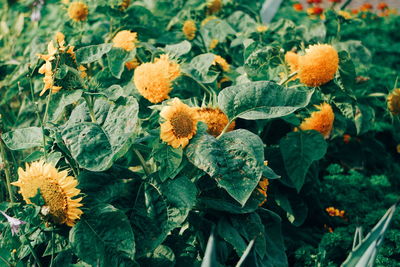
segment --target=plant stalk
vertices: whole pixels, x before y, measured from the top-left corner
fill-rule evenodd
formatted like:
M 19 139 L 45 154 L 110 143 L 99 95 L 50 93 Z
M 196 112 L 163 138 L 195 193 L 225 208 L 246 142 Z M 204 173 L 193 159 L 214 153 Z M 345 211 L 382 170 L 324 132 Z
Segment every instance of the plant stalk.
M 2 139 L 2 131 L 0 128 L 0 150 L 1 156 L 3 160 L 4 164 L 4 168 L 6 181 L 6 186 L 8 191 L 10 202 L 13 203 L 14 201 L 14 197 L 13 192 L 11 186 L 11 176 L 10 165 L 7 159 L 6 150 L 5 145 Z

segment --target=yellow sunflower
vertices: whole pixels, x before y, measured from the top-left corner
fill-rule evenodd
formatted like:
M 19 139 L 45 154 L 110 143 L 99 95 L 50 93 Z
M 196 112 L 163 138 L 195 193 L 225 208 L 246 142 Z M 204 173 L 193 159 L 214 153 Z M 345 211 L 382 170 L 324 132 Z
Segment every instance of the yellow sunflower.
M 222 0 L 208 0 L 207 3 L 207 10 L 209 14 L 213 14 L 219 12 L 222 8 Z
M 188 40 L 193 40 L 195 38 L 197 29 L 195 22 L 192 20 L 186 20 L 183 25 L 182 30 L 184 34 Z
M 267 202 L 267 192 L 269 184 L 269 180 L 265 178 L 263 178 L 259 181 L 258 185 L 258 189 L 257 187 L 258 192 L 262 194 L 263 195 L 265 199 L 258 205 L 261 206 Z
M 72 3 L 71 3 L 68 9 L 68 14 L 71 19 L 78 22 L 86 20 L 88 15 L 88 7 L 85 3 L 81 2 L 74 2 Z
M 288 65 L 289 65 L 290 69 L 291 72 L 295 72 L 298 71 L 299 67 L 299 55 L 297 53 L 290 51 L 288 51 L 285 55 L 285 60 Z
M 35 197 L 39 189 L 40 193 L 45 202 L 45 206 L 49 209 L 49 214 L 54 222 L 60 224 L 65 224 L 69 226 L 73 226 L 83 213 L 79 207 L 83 206 L 81 203 L 82 198 L 74 198 L 81 193 L 76 187 L 78 183 L 74 177 L 68 175 L 68 171 L 58 171 L 54 166 L 43 161 L 38 161 L 28 165 L 27 163 L 25 172 L 22 168 L 18 169 L 19 180 L 11 184 L 19 187 L 19 192 L 27 204 L 32 204 L 30 198 Z
M 389 111 L 393 114 L 396 115 L 400 114 L 400 89 L 394 89 L 391 94 L 390 93 L 387 99 L 387 103 Z
M 324 44 L 320 44 L 318 45 L 313 45 L 308 48 L 305 55 L 299 57 L 299 77 L 301 82 L 306 85 L 314 87 L 323 85 L 334 79 L 334 77 L 338 69 L 339 65 L 339 59 L 338 54 L 335 48 L 330 45 Z
M 319 110 L 312 112 L 312 113 L 310 117 L 305 119 L 301 124 L 299 127 L 302 130 L 315 130 L 319 132 L 326 138 L 328 138 L 330 134 L 333 127 L 334 117 L 334 113 L 331 106 L 327 103 L 323 103 L 323 104 L 314 106 Z
M 115 35 L 115 36 L 112 41 L 114 47 L 118 47 L 123 49 L 127 51 L 131 51 L 136 47 L 136 43 L 138 42 L 137 38 L 137 34 L 136 32 L 132 32 L 128 30 L 124 30 L 119 32 Z
M 211 108 L 208 107 L 204 108 L 198 108 L 196 109 L 199 119 L 199 121 L 206 123 L 208 127 L 207 132 L 211 135 L 215 136 L 215 137 L 219 136 L 229 121 L 227 116 L 226 115 L 223 111 L 218 108 Z M 235 127 L 235 122 L 232 122 L 229 126 L 227 132 L 232 131 Z
M 228 72 L 230 70 L 230 66 L 228 62 L 222 57 L 218 55 L 215 55 L 214 60 L 212 64 L 215 65 L 217 65 L 218 64 L 224 72 Z
M 177 98 L 176 98 L 171 101 L 161 110 L 160 115 L 165 121 L 161 125 L 160 138 L 171 146 L 177 148 L 181 146 L 182 148 L 186 147 L 190 140 L 196 134 L 197 130 L 198 115 L 195 108 L 190 107 L 182 102 Z
M 169 59 L 168 55 L 161 55 L 160 58 L 156 59 L 154 63 L 146 63 L 142 64 L 135 69 L 134 78 L 134 83 L 139 92 L 142 96 L 148 100 L 153 103 L 159 103 L 169 98 L 169 94 L 172 89 L 172 83 L 180 74 L 180 69 L 179 64 Z

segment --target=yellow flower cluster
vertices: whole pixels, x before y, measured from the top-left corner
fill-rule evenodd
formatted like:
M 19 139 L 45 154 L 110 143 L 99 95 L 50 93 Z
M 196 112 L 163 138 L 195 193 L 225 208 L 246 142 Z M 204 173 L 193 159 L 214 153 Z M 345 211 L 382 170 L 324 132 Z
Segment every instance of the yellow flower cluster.
M 44 83 L 44 86 L 40 94 L 41 97 L 46 91 L 50 89 L 53 92 L 57 92 L 62 88 L 59 86 L 55 86 L 54 83 L 54 78 L 53 76 L 54 74 L 52 70 L 52 62 L 55 58 L 55 54 L 56 54 L 58 50 L 54 45 L 53 41 L 50 41 L 47 48 L 48 52 L 48 54 L 38 54 L 38 58 L 45 60 L 45 62 L 41 67 L 38 72 L 45 75 L 43 79 Z
M 218 65 L 224 72 L 228 72 L 230 70 L 230 66 L 228 62 L 225 59 L 218 55 L 215 55 L 214 60 L 212 64 L 214 65 Z
M 388 108 L 391 113 L 395 115 L 396 115 L 400 114 L 400 89 L 395 89 L 388 95 L 387 102 Z
M 266 198 L 258 205 L 261 206 L 267 202 L 267 192 L 269 184 L 269 180 L 265 178 L 262 178 L 258 184 L 258 189 L 257 187 L 258 192 L 259 192 Z
M 339 59 L 338 54 L 335 48 L 330 45 L 324 44 L 317 45 L 312 45 L 307 49 L 305 55 L 299 55 L 292 52 L 288 52 L 285 56 L 285 58 L 290 67 L 291 71 L 298 71 L 298 77 L 302 83 L 308 86 L 320 86 L 327 83 L 332 80 L 333 80 L 339 66 Z
M 329 215 L 329 216 L 334 217 L 339 217 L 343 218 L 345 216 L 345 212 L 344 210 L 340 210 L 333 207 L 329 207 L 325 209 L 326 211 Z
M 188 40 L 193 40 L 195 38 L 197 29 L 195 22 L 192 20 L 186 20 L 183 25 L 182 30 L 184 34 Z
M 127 51 L 131 51 L 136 47 L 136 43 L 138 42 L 137 38 L 137 34 L 136 32 L 132 32 L 128 30 L 125 30 L 118 32 L 115 36 L 112 41 L 113 42 L 113 46 L 116 47 L 121 48 Z
M 161 124 L 160 138 L 171 146 L 175 148 L 186 147 L 189 142 L 197 132 L 197 123 L 199 119 L 195 108 L 190 107 L 182 102 L 177 98 L 175 98 L 169 102 L 167 106 L 163 107 L 160 113 L 161 118 L 162 118 L 166 121 Z
M 180 67 L 178 63 L 169 59 L 168 55 L 162 55 L 152 63 L 146 63 L 142 64 L 135 69 L 134 78 L 134 83 L 139 92 L 142 96 L 148 100 L 153 103 L 159 103 L 169 98 L 169 94 L 172 89 L 172 83 L 180 74 Z
M 71 19 L 77 22 L 86 20 L 88 15 L 88 7 L 85 3 L 81 2 L 74 2 L 72 3 L 71 3 L 68 9 L 68 14 Z
M 329 137 L 333 127 L 334 117 L 334 113 L 331 106 L 327 103 L 322 103 L 324 104 L 314 106 L 318 109 L 318 111 L 312 112 L 311 116 L 303 121 L 299 127 L 302 130 L 315 130 L 321 133 L 325 138 Z
M 82 198 L 75 198 L 80 194 L 80 190 L 76 188 L 78 182 L 74 177 L 68 176 L 68 172 L 64 170 L 59 172 L 54 166 L 43 161 L 38 161 L 28 165 L 27 163 L 25 172 L 22 168 L 18 169 L 19 180 L 11 184 L 19 187 L 19 192 L 27 204 L 32 204 L 30 198 L 35 197 L 38 192 L 40 192 L 51 219 L 56 223 L 61 224 L 65 224 L 72 227 L 77 219 L 79 219 L 83 212 L 79 207 L 83 206 L 81 203 Z
M 228 118 L 224 112 L 218 108 L 204 107 L 206 108 L 199 108 L 198 107 L 197 112 L 199 119 L 199 121 L 206 123 L 208 127 L 207 132 L 211 135 L 215 136 L 215 137 L 219 136 L 225 127 L 229 122 Z M 232 131 L 235 127 L 235 122 L 232 122 L 229 126 L 227 130 L 227 132 Z

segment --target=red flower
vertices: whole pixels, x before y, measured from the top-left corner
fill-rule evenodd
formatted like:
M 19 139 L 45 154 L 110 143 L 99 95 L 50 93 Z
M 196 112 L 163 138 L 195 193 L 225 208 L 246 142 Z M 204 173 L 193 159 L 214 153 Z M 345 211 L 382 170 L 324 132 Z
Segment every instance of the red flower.
M 371 10 L 373 8 L 372 4 L 368 3 L 363 4 L 360 8 L 360 10 L 365 12 Z
M 388 8 L 388 4 L 384 2 L 382 2 L 378 4 L 377 7 L 378 10 L 384 10 Z
M 295 3 L 294 5 L 293 3 L 293 8 L 297 11 L 302 11 L 303 9 L 303 5 L 300 3 Z

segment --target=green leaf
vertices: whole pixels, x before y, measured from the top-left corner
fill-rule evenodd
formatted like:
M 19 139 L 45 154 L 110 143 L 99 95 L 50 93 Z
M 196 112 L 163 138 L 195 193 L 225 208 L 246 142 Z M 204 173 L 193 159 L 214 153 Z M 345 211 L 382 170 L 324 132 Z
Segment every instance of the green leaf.
M 109 168 L 113 162 L 125 154 L 133 142 L 134 137 L 138 127 L 138 104 L 135 98 L 130 97 L 119 99 L 117 103 L 107 101 L 100 99 L 95 102 L 94 110 L 97 123 L 85 122 L 89 120 L 88 111 L 86 104 L 82 104 L 74 109 L 66 126 L 62 132 L 63 139 L 71 154 L 81 167 L 94 171 L 103 171 Z
M 223 217 L 218 222 L 217 226 L 217 230 L 216 230 L 219 236 L 227 242 L 232 245 L 238 255 L 241 256 L 244 252 L 246 250 L 246 246 L 247 246 L 245 241 L 236 228 L 232 225 L 228 219 Z
M 100 59 L 104 55 L 110 51 L 112 47 L 112 44 L 100 44 L 98 45 L 92 45 L 80 48 L 75 53 L 77 62 L 81 64 L 88 64 L 96 61 Z
M 374 266 L 376 256 L 377 256 L 378 249 L 383 243 L 384 236 L 390 225 L 392 219 L 397 207 L 397 204 L 389 208 L 385 214 L 366 237 L 355 247 L 349 255 L 346 260 L 341 266 L 345 267 L 362 266 Z
M 135 234 L 137 249 L 137 254 L 139 257 L 146 254 L 147 252 L 152 251 L 164 241 L 169 231 L 166 227 L 167 226 L 168 216 L 167 204 L 160 192 L 155 186 L 146 183 L 138 193 L 137 200 L 135 203 L 131 217 L 131 221 Z
M 71 245 L 77 256 L 85 262 L 94 266 L 119 266 L 118 263 L 129 261 L 133 264 L 135 256 L 135 241 L 133 232 L 128 219 L 124 213 L 111 205 L 105 204 L 99 204 L 86 211 L 79 221 L 70 231 L 69 238 Z
M 283 87 L 273 82 L 263 81 L 240 84 L 228 87 L 221 91 L 218 97 L 218 102 L 219 106 L 229 118 L 231 121 L 237 118 L 241 118 L 251 120 L 275 118 L 285 116 L 292 113 L 298 109 L 307 106 L 313 93 L 313 90 L 305 90 Z
M 123 71 L 125 67 L 125 63 L 132 57 L 131 53 L 121 48 L 117 48 L 113 47 L 107 54 L 107 59 L 109 68 L 111 73 L 115 78 L 120 79 Z
M 327 144 L 321 134 L 315 131 L 301 131 L 297 132 L 292 132 L 280 140 L 280 148 L 284 162 L 285 168 L 291 181 L 296 189 L 300 191 L 305 181 L 306 173 L 313 162 L 322 158 L 325 154 L 327 150 Z
M 82 90 L 66 91 L 63 90 L 53 95 L 51 101 L 51 105 L 49 105 L 48 116 L 49 114 L 49 121 L 53 122 L 58 120 L 62 114 L 66 107 L 76 102 L 81 98 L 82 94 Z
M 203 83 L 211 83 L 215 81 L 218 76 L 218 72 L 213 71 L 209 71 L 211 66 L 214 61 L 215 55 L 211 53 L 205 53 L 207 54 L 202 54 L 195 57 L 194 57 L 188 65 L 184 66 L 184 72 L 186 73 L 197 81 Z
M 218 140 L 211 136 L 206 134 L 195 137 L 187 148 L 186 153 L 190 162 L 200 169 L 204 171 L 216 180 L 219 185 L 223 188 L 237 201 L 243 206 L 247 201 L 258 183 L 262 175 L 264 158 L 263 143 L 258 136 L 246 130 L 240 129 L 225 134 Z
M 80 167 L 94 171 L 102 171 L 109 168 L 113 154 L 112 146 L 105 132 L 99 125 L 94 123 L 85 122 L 83 123 L 79 123 L 65 128 L 62 132 L 62 137 L 73 158 L 79 163 Z
M 164 245 L 159 245 L 153 252 L 149 253 L 143 258 L 141 258 L 139 263 L 143 266 L 155 266 L 164 267 L 175 266 L 175 257 L 174 253 L 171 248 L 168 247 Z
M 7 132 L 1 135 L 1 137 L 9 149 L 14 150 L 21 150 L 28 149 L 44 145 L 43 144 L 43 136 L 42 129 L 38 127 L 30 127 L 26 128 L 22 128 Z
M 164 143 L 160 143 L 155 149 L 153 153 L 154 158 L 160 165 L 159 171 L 158 171 L 160 179 L 163 182 L 169 178 L 174 178 L 177 173 L 176 172 L 182 161 L 183 151 L 182 149 L 177 149 L 170 146 Z
M 167 53 L 173 57 L 179 57 L 188 53 L 189 53 L 192 47 L 191 43 L 186 40 L 176 44 L 170 45 L 166 45 L 165 49 L 164 49 L 166 53 Z

